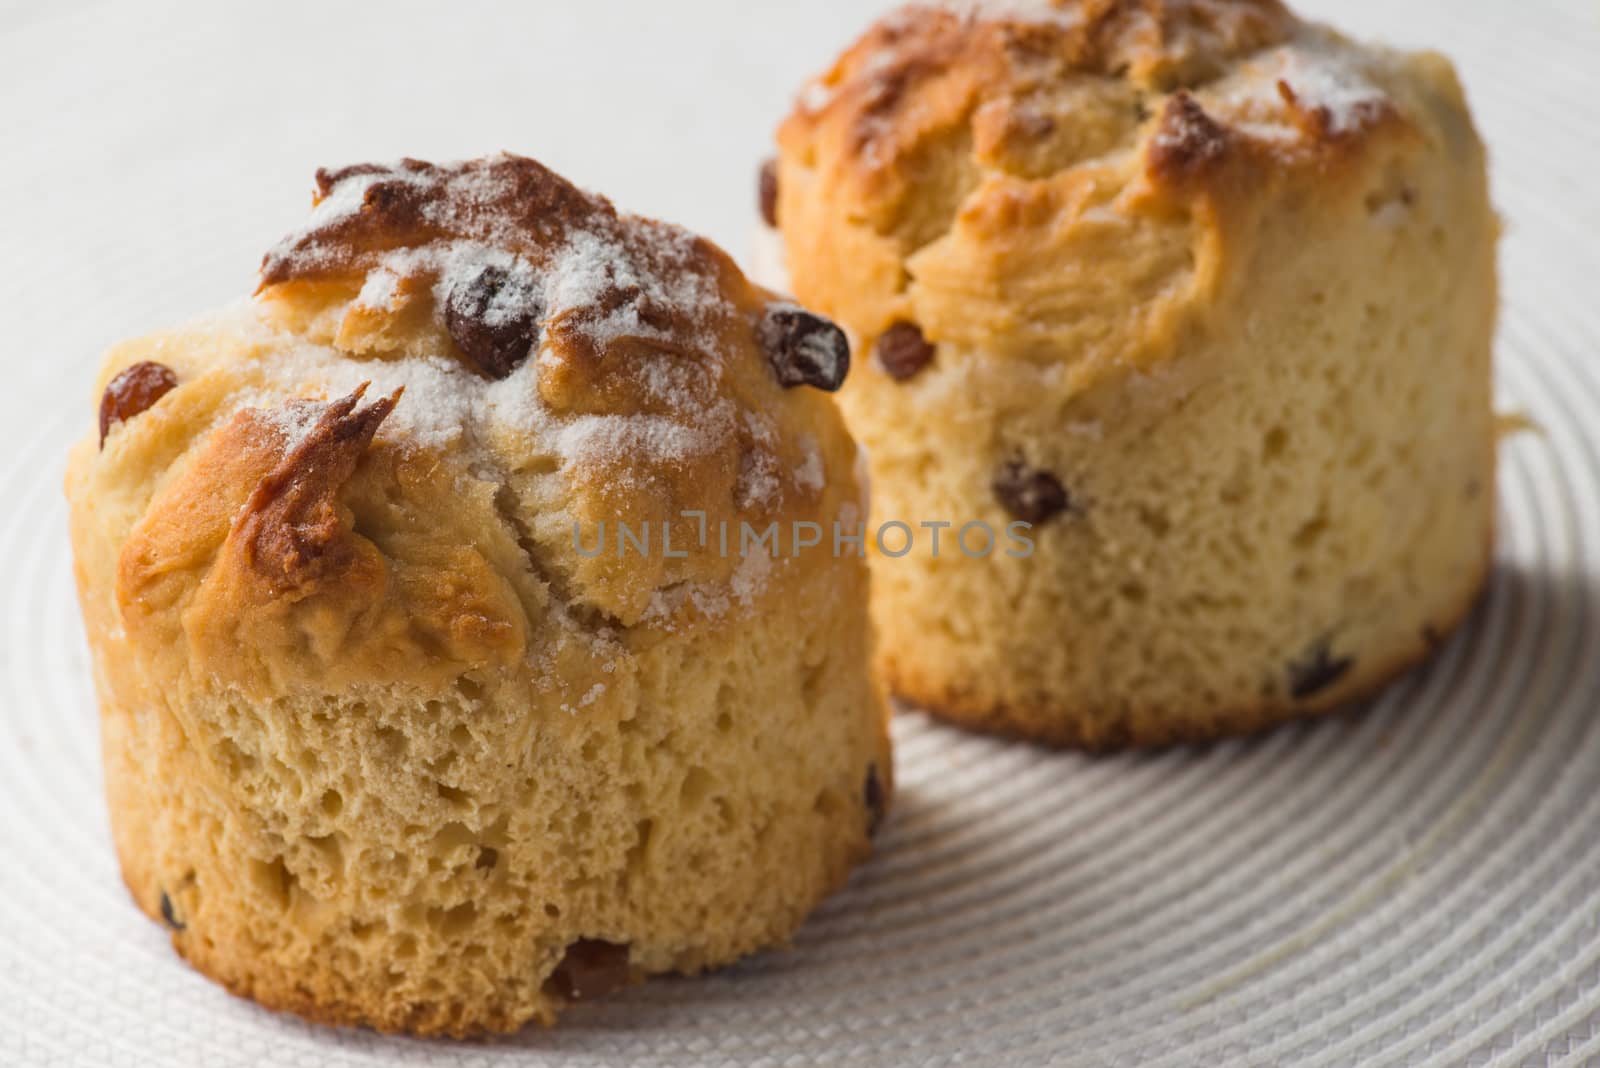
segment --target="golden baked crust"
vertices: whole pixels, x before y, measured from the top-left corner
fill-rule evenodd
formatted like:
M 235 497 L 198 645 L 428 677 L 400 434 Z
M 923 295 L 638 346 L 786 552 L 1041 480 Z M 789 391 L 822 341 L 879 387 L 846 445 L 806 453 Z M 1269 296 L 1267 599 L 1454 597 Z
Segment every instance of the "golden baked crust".
M 863 856 L 892 784 L 882 696 L 871 676 L 865 564 L 851 555 L 717 552 L 717 528 L 832 521 L 860 511 L 853 444 L 824 393 L 845 367 L 826 326 L 749 283 L 720 250 L 676 228 L 623 214 L 527 159 L 503 156 L 444 167 L 414 161 L 321 174 L 311 222 L 268 254 L 257 299 L 111 352 L 102 375 L 106 433 L 78 443 L 67 473 L 76 569 L 100 694 L 107 787 L 123 874 L 144 911 L 168 924 L 181 954 L 234 992 L 326 1022 L 455 1035 L 552 1021 L 563 1004 L 652 973 L 699 971 L 784 941 Z M 622 551 L 619 523 L 653 546 Z M 798 329 L 815 344 L 803 353 L 784 348 Z
M 875 559 L 874 601 L 884 673 L 897 693 L 961 721 L 1087 747 L 1211 736 L 1326 708 L 1368 691 L 1422 652 L 1422 630 L 1459 618 L 1483 579 L 1492 535 L 1495 436 L 1490 392 L 1497 226 L 1489 204 L 1484 153 L 1448 61 L 1355 44 L 1264 0 L 1001 0 L 909 6 L 879 22 L 803 93 L 778 133 L 777 215 L 794 292 L 852 332 L 862 364 L 839 399 L 872 464 L 875 520 L 1033 522 L 1037 550 L 1029 559 L 932 559 L 928 538 L 904 559 Z
M 1144 706 L 1107 717 L 1103 707 L 1075 706 L 1046 699 L 1016 706 L 995 702 L 982 687 L 968 686 L 946 674 L 919 678 L 915 663 L 902 667 L 891 661 L 883 664 L 887 684 L 912 707 L 958 723 L 969 730 L 1005 737 L 1021 738 L 1044 745 L 1102 753 L 1209 742 L 1253 733 L 1281 724 L 1288 719 L 1336 712 L 1377 696 L 1397 679 L 1430 659 L 1446 636 L 1463 624 L 1487 589 L 1493 561 L 1486 552 L 1476 580 L 1461 587 L 1461 604 L 1407 638 L 1399 638 L 1386 660 L 1366 660 L 1341 673 L 1337 686 L 1312 694 L 1292 709 L 1265 702 L 1251 706 L 1183 708 Z
M 799 294 L 869 340 L 908 316 L 947 342 L 985 345 L 996 356 L 1072 364 L 1087 379 L 1128 364 L 1147 368 L 1172 356 L 1175 334 L 1188 327 L 1175 300 L 1154 300 L 1185 281 L 1213 285 L 1223 237 L 1249 228 L 1262 200 L 1354 179 L 1355 157 L 1370 157 L 1413 136 L 1418 91 L 1397 57 L 1368 57 L 1330 31 L 1296 22 L 1278 3 L 1251 0 L 1041 0 L 1036 3 L 908 7 L 877 24 L 810 88 L 780 130 L 779 213 Z

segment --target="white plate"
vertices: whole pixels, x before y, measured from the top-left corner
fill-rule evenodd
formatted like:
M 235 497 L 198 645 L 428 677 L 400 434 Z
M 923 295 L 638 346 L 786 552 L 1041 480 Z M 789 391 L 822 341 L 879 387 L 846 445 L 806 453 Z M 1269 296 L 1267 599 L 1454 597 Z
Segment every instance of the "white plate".
M 1485 605 L 1431 666 L 1398 684 L 1368 711 L 1206 749 L 1093 760 L 963 735 L 910 716 L 897 723 L 902 792 L 877 858 L 803 929 L 795 948 L 698 981 L 664 980 L 566 1016 L 562 1028 L 483 1045 L 425 1043 L 320 1029 L 231 998 L 185 967 L 126 898 L 111 851 L 100 791 L 95 718 L 70 576 L 59 481 L 65 443 L 91 423 L 90 371 L 103 345 L 246 291 L 259 252 L 299 217 L 313 165 L 406 153 L 449 158 L 504 147 L 535 153 L 633 207 L 666 215 L 748 249 L 752 170 L 788 90 L 868 17 L 853 0 L 792 4 L 591 2 L 501 13 L 463 3 L 365 11 L 286 5 L 115 8 L 78 4 L 0 10 L 0 445 L 0 1064 L 19 1065 L 945 1064 L 983 1059 L 1006 1064 L 1600 1064 L 1600 259 L 1598 15 L 1593 0 L 1307 3 L 1360 33 L 1444 49 L 1459 60 L 1495 157 L 1496 196 L 1508 219 L 1500 377 L 1503 407 L 1528 410 L 1544 429 L 1505 446 L 1500 561 Z

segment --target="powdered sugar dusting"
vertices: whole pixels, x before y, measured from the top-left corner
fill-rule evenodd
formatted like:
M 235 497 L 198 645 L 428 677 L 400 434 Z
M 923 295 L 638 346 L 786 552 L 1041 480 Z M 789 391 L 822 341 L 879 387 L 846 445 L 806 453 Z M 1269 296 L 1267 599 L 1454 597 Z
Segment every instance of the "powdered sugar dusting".
M 403 389 L 402 401 L 378 431 L 381 438 L 408 441 L 428 449 L 443 449 L 460 443 L 479 421 L 471 391 L 477 379 L 454 361 L 435 356 L 400 360 L 359 362 L 329 357 L 325 350 L 310 346 L 275 353 L 271 370 L 275 390 L 326 400 L 347 395 L 367 383 L 367 399 L 389 396 Z M 315 408 L 310 417 L 295 412 L 296 405 L 283 406 L 280 398 L 245 395 L 243 406 L 257 406 L 276 411 L 292 441 L 311 429 L 304 420 L 315 422 Z
M 723 447 L 738 427 L 733 404 L 716 396 L 716 378 L 703 366 L 680 357 L 640 363 L 641 375 L 666 410 L 661 413 L 563 415 L 550 410 L 538 397 L 536 360 L 527 361 L 505 380 L 488 380 L 449 355 L 421 355 L 389 360 L 354 360 L 333 349 L 282 334 L 253 304 L 233 308 L 225 326 L 246 333 L 246 349 L 270 354 L 249 371 L 259 382 L 236 393 L 231 409 L 255 409 L 283 434 L 286 451 L 303 442 L 319 422 L 325 401 L 348 394 L 365 385 L 368 401 L 404 390 L 399 404 L 378 431 L 379 440 L 460 454 L 472 470 L 494 478 L 488 442 L 509 430 L 529 434 L 529 453 L 558 457 L 565 477 L 584 480 L 607 477 L 627 483 L 629 469 L 643 463 L 687 463 Z M 727 583 L 694 583 L 677 603 L 690 603 L 707 618 L 719 618 L 758 595 L 762 564 L 741 564 Z M 672 614 L 658 596 L 645 622 L 659 622 Z M 777 464 L 769 449 L 761 448 L 762 464 Z M 609 475 L 597 476 L 591 468 L 604 464 Z M 764 426 L 763 436 L 774 438 L 774 430 Z
M 650 399 L 672 410 L 687 413 L 704 406 L 707 398 L 714 395 L 720 365 L 708 366 L 683 360 L 660 359 L 641 362 L 633 371 L 645 395 Z
M 480 293 L 489 305 L 481 310 L 487 327 L 539 318 L 556 320 L 603 348 L 627 336 L 709 349 L 718 329 L 734 312 L 721 289 L 720 262 L 691 234 L 675 226 L 620 213 L 604 198 L 582 191 L 531 160 L 501 154 L 484 160 L 439 166 L 415 161 L 318 175 L 326 191 L 304 224 L 269 251 L 262 275 L 268 283 L 329 274 L 364 272 L 359 304 L 380 309 L 393 307 L 402 279 L 419 278 L 432 285 L 436 315 L 442 323 L 449 294 L 480 280 L 493 267 L 496 286 Z
M 406 279 L 424 280 L 441 327 L 453 293 L 494 271 L 495 285 L 473 309 L 487 328 L 536 317 L 547 337 L 536 353 L 503 382 L 487 386 L 457 367 L 446 382 L 434 382 L 449 364 L 423 362 L 422 381 L 405 383 L 413 400 L 401 406 L 401 413 L 426 408 L 434 417 L 390 420 L 430 445 L 460 434 L 465 418 L 450 396 L 482 395 L 484 407 L 505 423 L 545 437 L 555 453 L 574 466 L 636 457 L 677 464 L 711 450 L 731 428 L 731 416 L 715 389 L 722 376 L 719 331 L 736 311 L 724 296 L 714 263 L 701 254 L 694 236 L 677 227 L 615 213 L 599 197 L 585 201 L 591 210 L 567 212 L 549 232 L 531 233 L 528 221 L 505 205 L 516 202 L 515 172 L 489 166 L 416 169 L 404 165 L 337 178 L 306 226 L 279 245 L 295 257 L 316 256 L 317 242 L 330 240 L 330 229 L 362 209 L 369 191 L 380 181 L 420 193 L 418 211 L 433 233 L 451 235 L 375 254 L 355 303 L 373 309 L 394 310 Z M 522 373 L 530 363 L 551 366 L 565 358 L 547 334 L 558 321 L 564 338 L 582 337 L 602 352 L 627 338 L 660 343 L 657 351 L 632 351 L 618 374 L 633 374 L 665 414 L 584 415 L 563 424 L 541 406 L 535 375 Z M 393 363 L 379 368 L 366 366 L 358 373 L 393 379 Z
M 763 550 L 753 549 L 743 555 L 728 583 L 685 582 L 655 591 L 643 616 L 645 620 L 670 627 L 670 620 L 686 607 L 690 607 L 711 620 L 724 618 L 737 607 L 750 608 L 769 587 L 775 570 L 783 563 Z
M 398 290 L 402 279 L 400 274 L 382 266 L 370 272 L 357 297 L 357 303 L 363 306 L 379 310 L 391 310 L 398 295 Z
M 801 438 L 802 460 L 794 472 L 795 483 L 806 491 L 814 493 L 820 492 L 825 484 L 825 475 L 823 461 L 816 439 L 808 434 Z
M 805 83 L 798 96 L 798 104 L 803 111 L 814 114 L 825 110 L 835 97 L 837 89 L 822 79 L 815 79 Z
M 743 606 L 749 607 L 753 602 L 766 588 L 769 576 L 774 566 L 774 560 L 763 552 L 753 552 L 745 555 L 742 559 L 730 582 L 730 589 L 735 599 Z
M 710 435 L 698 429 L 662 416 L 646 415 L 614 416 L 584 415 L 563 424 L 554 436 L 555 451 L 568 462 L 577 464 L 610 462 L 629 456 L 649 456 L 659 461 L 682 463 L 711 450 L 716 444 Z
M 1310 27 L 1289 44 L 1267 50 L 1213 90 L 1217 108 L 1243 132 L 1267 140 L 1291 140 L 1301 135 L 1284 89 L 1300 108 L 1324 115 L 1327 133 L 1337 135 L 1359 130 L 1390 105 L 1390 99 L 1368 68 L 1371 54 L 1382 58 L 1381 50 L 1359 50 L 1328 32 Z
M 746 451 L 742 457 L 736 493 L 740 506 L 747 509 L 771 507 L 781 495 L 780 466 L 772 448 L 776 438 L 775 429 L 768 418 L 753 412 L 744 412 L 743 417 L 745 431 L 755 447 Z
M 490 223 L 485 240 L 493 245 L 508 245 L 516 239 L 521 229 L 520 223 L 497 210 L 496 206 L 514 195 L 515 183 L 507 174 L 490 169 L 463 172 L 453 178 L 451 186 L 452 196 L 431 198 L 424 203 L 422 213 L 426 220 L 447 231 L 460 229 L 465 221 L 481 226 L 485 222 Z
M 594 303 L 608 287 L 638 286 L 640 280 L 619 243 L 606 236 L 587 231 L 580 231 L 571 236 L 565 249 L 556 259 L 556 265 L 548 284 L 554 303 L 559 307 L 580 307 Z
M 291 443 L 303 440 L 315 424 L 318 406 L 284 401 L 285 396 L 321 400 L 347 395 L 366 382 L 368 400 L 404 391 L 400 402 L 378 431 L 379 439 L 453 453 L 488 480 L 497 480 L 508 448 L 538 473 L 590 491 L 641 487 L 645 478 L 736 448 L 742 471 L 733 497 L 740 509 L 770 509 L 782 504 L 784 485 L 776 425 L 766 416 L 742 411 L 729 392 L 725 347 L 748 318 L 724 293 L 724 260 L 686 230 L 618 213 L 609 203 L 575 188 L 529 159 L 499 158 L 441 167 L 414 161 L 318 176 L 326 192 L 306 225 L 270 252 L 262 276 L 269 287 L 296 278 L 356 277 L 360 284 L 351 309 L 431 312 L 439 334 L 423 333 L 416 347 L 438 351 L 362 358 L 279 332 L 270 315 L 253 310 L 243 328 L 273 333 L 250 347 L 272 355 L 255 366 L 263 385 L 239 395 L 239 404 L 269 411 Z M 650 603 L 657 617 L 677 603 L 716 617 L 756 597 L 771 562 L 741 563 L 726 582 L 668 585 Z M 812 440 L 794 485 L 821 486 L 820 456 Z M 371 330 L 367 320 L 346 318 L 342 329 Z
M 759 509 L 770 508 L 779 497 L 781 490 L 778 462 L 771 452 L 763 449 L 752 449 L 744 454 L 741 460 L 741 467 L 736 492 L 738 503 L 743 509 Z
M 1341 133 L 1358 127 L 1387 100 L 1386 94 L 1352 63 L 1303 51 L 1284 51 L 1280 77 L 1300 101 L 1310 107 L 1322 110 L 1328 115 L 1330 132 Z
M 312 210 L 301 226 L 290 232 L 279 242 L 278 248 L 302 246 L 300 254 L 306 261 L 315 264 L 327 258 L 327 250 L 317 248 L 312 242 L 317 235 L 357 215 L 362 208 L 369 189 L 386 176 L 378 174 L 364 173 L 351 175 L 338 183 L 314 205 Z
M 311 402 L 293 402 L 273 407 L 264 397 L 261 405 L 246 403 L 246 407 L 255 407 L 262 412 L 266 422 L 283 435 L 285 451 L 291 451 L 299 447 L 310 435 L 317 425 L 322 414 L 322 406 Z

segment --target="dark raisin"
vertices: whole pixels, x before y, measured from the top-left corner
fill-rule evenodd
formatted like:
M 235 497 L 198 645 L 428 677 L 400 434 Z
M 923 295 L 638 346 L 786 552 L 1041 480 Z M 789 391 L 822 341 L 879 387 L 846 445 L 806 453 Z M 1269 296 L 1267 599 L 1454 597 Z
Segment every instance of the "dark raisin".
M 875 763 L 868 767 L 863 789 L 863 797 L 868 823 L 867 830 L 869 837 L 874 836 L 881 826 L 886 812 L 886 798 Z
M 547 988 L 569 1001 L 591 1000 L 609 994 L 626 986 L 630 978 L 629 946 L 593 939 L 580 939 L 567 947 L 565 954 L 547 982 Z
M 842 330 L 830 321 L 793 305 L 784 304 L 769 306 L 757 332 L 769 362 L 784 388 L 804 385 L 831 392 L 842 386 L 850 365 L 849 343 Z
M 186 930 L 186 924 L 177 918 L 172 901 L 167 893 L 163 890 L 160 895 L 159 907 L 162 919 L 171 930 L 179 932 Z
M 768 227 L 778 227 L 777 209 L 778 205 L 778 170 L 776 160 L 768 159 L 761 166 L 758 183 L 759 206 L 762 218 Z
M 1072 508 L 1072 500 L 1060 481 L 1049 472 L 1031 468 L 1021 460 L 1015 459 L 1003 463 L 993 476 L 992 489 L 997 501 L 1016 519 L 1031 524 L 1041 524 Z
M 878 337 L 876 348 L 879 363 L 888 374 L 897 381 L 904 381 L 912 378 L 932 362 L 936 350 L 926 339 L 920 328 L 913 323 L 901 321 L 894 324 Z
M 543 314 L 538 295 L 527 281 L 515 277 L 507 269 L 494 265 L 485 265 L 458 280 L 450 287 L 445 303 L 445 322 L 451 337 L 467 357 L 480 371 L 496 379 L 506 378 L 530 354 L 538 338 L 540 321 Z
M 135 417 L 150 408 L 162 397 L 178 385 L 177 376 L 171 369 L 160 363 L 146 361 L 134 364 L 116 375 L 107 386 L 102 397 L 99 413 L 100 444 L 102 448 L 112 425 Z
M 1309 698 L 1329 688 L 1341 679 L 1353 665 L 1353 659 L 1346 657 L 1337 658 L 1332 655 L 1330 640 L 1324 637 L 1316 643 L 1300 658 L 1290 663 L 1288 670 L 1290 693 L 1297 700 Z

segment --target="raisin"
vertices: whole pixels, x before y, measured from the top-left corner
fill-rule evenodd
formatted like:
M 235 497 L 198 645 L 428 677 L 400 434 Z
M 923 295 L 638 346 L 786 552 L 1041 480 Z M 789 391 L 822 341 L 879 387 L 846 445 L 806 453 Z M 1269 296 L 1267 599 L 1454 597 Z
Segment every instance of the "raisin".
M 992 490 L 999 503 L 1016 519 L 1031 524 L 1041 524 L 1072 508 L 1072 500 L 1060 481 L 1049 472 L 1031 468 L 1022 461 L 1016 459 L 1005 462 L 996 472 L 992 482 Z
M 875 763 L 868 767 L 863 789 L 863 798 L 868 820 L 867 832 L 869 837 L 874 836 L 881 826 L 886 813 L 886 798 Z
M 591 1000 L 602 997 L 626 986 L 630 980 L 629 947 L 597 939 L 580 939 L 567 947 L 565 954 L 547 982 L 547 988 L 569 1001 Z
M 779 187 L 778 182 L 778 170 L 776 160 L 768 159 L 761 166 L 758 183 L 758 197 L 761 216 L 768 227 L 776 228 L 778 224 L 777 212 Z
M 451 337 L 472 364 L 491 378 L 502 379 L 510 375 L 529 355 L 538 339 L 543 310 L 531 286 L 501 266 L 485 265 L 458 280 L 450 287 L 445 303 L 445 323 Z
M 804 385 L 831 392 L 842 386 L 850 365 L 849 343 L 843 331 L 830 321 L 793 305 L 784 304 L 769 306 L 757 332 L 769 362 L 784 388 Z
M 1341 679 L 1353 665 L 1353 658 L 1332 656 L 1330 639 L 1324 638 L 1316 643 L 1300 658 L 1290 663 L 1288 670 L 1290 693 L 1295 700 L 1307 699 L 1329 688 Z
M 173 903 L 167 893 L 163 890 L 160 895 L 159 907 L 161 916 L 166 925 L 175 932 L 180 932 L 186 930 L 186 924 L 177 918 Z
M 876 349 L 880 365 L 895 381 L 905 381 L 915 376 L 931 363 L 935 355 L 935 347 L 927 341 L 921 329 L 913 323 L 902 321 L 894 324 L 878 338 Z
M 102 397 L 99 413 L 100 444 L 102 448 L 112 425 L 133 418 L 150 408 L 162 397 L 178 385 L 177 376 L 171 369 L 160 363 L 145 361 L 130 366 L 114 377 L 107 386 Z

